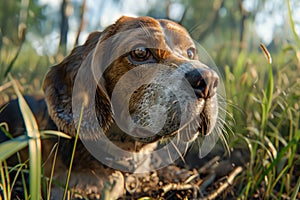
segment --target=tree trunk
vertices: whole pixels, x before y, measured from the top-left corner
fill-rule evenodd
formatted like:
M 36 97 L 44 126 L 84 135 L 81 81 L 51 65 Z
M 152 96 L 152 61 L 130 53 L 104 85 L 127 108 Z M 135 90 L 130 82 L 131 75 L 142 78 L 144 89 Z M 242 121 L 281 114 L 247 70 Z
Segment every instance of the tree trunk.
M 59 51 L 65 55 L 66 54 L 67 38 L 68 33 L 69 29 L 68 18 L 69 17 L 67 12 L 67 8 L 70 0 L 63 0 L 62 4 L 61 5 L 61 19 L 60 36 Z
M 247 16 L 247 11 L 244 9 L 243 4 L 243 0 L 240 0 L 239 3 L 239 7 L 241 15 L 240 28 L 240 36 L 239 40 L 240 44 L 239 50 L 241 51 L 241 50 L 245 49 L 246 45 L 245 38 L 245 28 Z
M 213 11 L 207 23 L 203 25 L 202 31 L 200 33 L 197 39 L 197 41 L 201 41 L 202 40 L 209 34 L 211 30 L 213 30 L 216 25 L 217 27 L 217 25 L 219 18 L 219 14 L 220 10 L 223 6 L 224 4 L 224 0 L 215 0 L 214 3 Z
M 77 33 L 75 42 L 74 47 L 78 45 L 79 37 L 80 37 L 80 33 L 81 33 L 83 29 L 85 24 L 84 15 L 86 8 L 86 0 L 84 0 L 81 8 L 80 19 L 81 19 L 80 21 L 80 25 Z

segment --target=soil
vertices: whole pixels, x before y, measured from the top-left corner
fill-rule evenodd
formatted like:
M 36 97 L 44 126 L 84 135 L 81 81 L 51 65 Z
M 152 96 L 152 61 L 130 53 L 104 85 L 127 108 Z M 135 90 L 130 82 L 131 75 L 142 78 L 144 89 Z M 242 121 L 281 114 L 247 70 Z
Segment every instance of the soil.
M 119 199 L 138 199 L 142 200 L 151 199 L 179 199 L 234 199 L 238 196 L 237 192 L 239 187 L 238 180 L 247 163 L 249 160 L 249 153 L 243 149 L 235 149 L 230 152 L 230 155 L 222 146 L 218 146 L 208 155 L 200 160 L 197 150 L 193 149 L 186 155 L 184 161 L 180 160 L 175 164 L 161 169 L 143 176 L 135 174 L 124 174 L 126 193 L 126 195 Z

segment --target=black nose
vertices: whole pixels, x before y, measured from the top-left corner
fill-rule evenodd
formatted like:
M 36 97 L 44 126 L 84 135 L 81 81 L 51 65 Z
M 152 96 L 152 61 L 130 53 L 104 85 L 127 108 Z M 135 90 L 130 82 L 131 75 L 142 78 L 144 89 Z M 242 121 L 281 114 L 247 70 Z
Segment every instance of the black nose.
M 215 71 L 212 70 L 208 68 L 203 68 L 199 69 L 195 69 L 190 71 L 185 74 L 185 77 L 192 87 L 197 97 L 200 98 L 206 99 L 211 97 L 215 95 L 219 80 L 219 78 Z

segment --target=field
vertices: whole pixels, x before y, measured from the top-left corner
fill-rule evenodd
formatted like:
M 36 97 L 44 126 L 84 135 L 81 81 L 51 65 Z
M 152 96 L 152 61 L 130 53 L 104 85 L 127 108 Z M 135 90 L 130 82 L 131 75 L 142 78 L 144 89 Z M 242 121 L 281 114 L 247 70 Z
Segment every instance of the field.
M 245 165 L 243 170 L 235 179 L 233 183 L 235 198 L 244 199 L 300 199 L 300 111 L 300 38 L 294 33 L 296 43 L 287 44 L 271 54 L 258 47 L 255 51 L 249 52 L 245 50 L 235 53 L 231 53 L 231 44 L 221 48 L 216 48 L 212 53 L 213 57 L 223 74 L 223 83 L 225 87 L 227 108 L 226 129 L 226 139 L 230 150 L 241 149 L 248 154 L 249 160 Z M 62 55 L 48 56 L 40 56 L 30 47 L 24 44 L 18 55 L 18 47 L 7 40 L 0 53 L 0 105 L 10 99 L 21 95 L 16 91 L 20 90 L 22 94 L 42 94 L 41 86 L 43 78 L 50 66 L 62 60 Z M 20 164 L 11 168 L 7 166 L 5 158 L 25 146 L 29 144 L 31 158 L 39 157 L 40 152 L 38 139 L 19 138 L 11 143 L 1 144 L 0 149 L 1 182 L 0 187 L 4 199 L 10 199 L 11 190 L 16 180 L 8 178 L 8 174 L 12 171 L 17 171 L 17 174 L 30 173 L 30 178 L 35 181 L 30 182 L 30 188 L 44 188 L 41 165 L 33 162 L 42 162 L 37 159 L 33 159 L 29 162 Z M 35 138 L 40 135 L 45 138 L 46 133 L 35 131 L 37 128 L 29 110 L 23 109 L 23 115 L 27 120 L 27 126 Z M 35 190 L 31 190 L 25 194 L 26 199 L 38 199 L 39 193 Z M 2 123 L 0 125 L 4 128 L 6 124 Z M 7 147 L 15 146 L 7 151 Z M 10 76 L 5 75 L 9 71 Z M 29 172 L 27 166 L 31 166 Z M 54 132 L 50 134 L 60 134 Z M 32 166 L 37 166 L 37 170 Z

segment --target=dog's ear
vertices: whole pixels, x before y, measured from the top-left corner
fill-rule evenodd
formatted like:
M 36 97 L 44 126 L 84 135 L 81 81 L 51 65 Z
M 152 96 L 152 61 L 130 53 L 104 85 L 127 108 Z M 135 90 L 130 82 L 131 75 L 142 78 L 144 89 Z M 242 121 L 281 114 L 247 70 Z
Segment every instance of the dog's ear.
M 122 17 L 102 32 L 95 32 L 90 34 L 86 42 L 81 46 L 76 47 L 72 51 L 60 64 L 53 66 L 47 74 L 44 80 L 43 87 L 48 108 L 49 113 L 51 117 L 56 124 L 59 130 L 63 131 L 68 134 L 74 136 L 76 131 L 74 121 L 72 110 L 72 100 L 74 84 L 78 72 L 82 66 L 88 74 L 81 80 L 83 88 L 88 88 L 83 84 L 91 80 L 95 80 L 97 83 L 95 97 L 89 97 L 91 98 L 95 98 L 96 104 L 94 108 L 96 109 L 96 114 L 101 127 L 105 130 L 109 127 L 113 120 L 110 101 L 104 86 L 105 82 L 103 79 L 98 80 L 97 75 L 102 74 L 106 65 L 103 61 L 108 61 L 111 59 L 105 59 L 105 57 L 109 56 L 110 44 L 107 39 L 116 34 L 126 22 L 134 19 L 130 17 Z M 92 124 L 88 124 L 89 126 L 93 126 Z
M 101 32 L 95 32 L 90 34 L 86 42 L 81 46 L 76 47 L 72 51 L 60 64 L 53 66 L 47 74 L 44 80 L 43 87 L 48 108 L 49 113 L 51 117 L 58 127 L 58 129 L 67 133 L 71 135 L 75 135 L 75 128 L 72 115 L 72 95 L 74 83 L 77 73 L 83 62 L 87 63 L 85 60 L 92 56 L 92 52 L 101 36 Z

